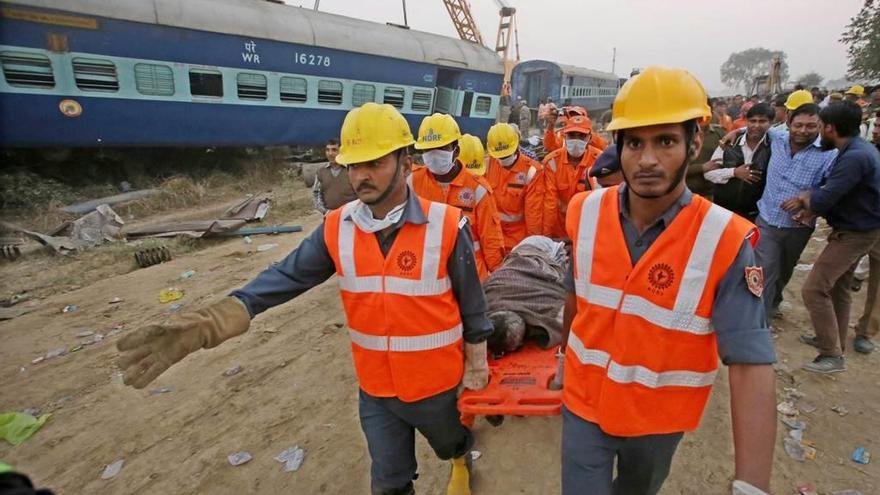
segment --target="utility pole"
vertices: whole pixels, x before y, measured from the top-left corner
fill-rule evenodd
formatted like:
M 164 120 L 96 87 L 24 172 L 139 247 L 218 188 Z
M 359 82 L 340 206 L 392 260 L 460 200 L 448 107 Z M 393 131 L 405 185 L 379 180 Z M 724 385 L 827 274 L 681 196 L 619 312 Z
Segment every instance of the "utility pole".
M 404 26 L 408 27 L 407 13 L 406 6 L 406 0 L 402 0 L 403 13 L 404 21 Z
M 616 47 L 613 48 L 612 68 L 611 72 L 614 73 L 615 73 L 616 63 Z
M 320 0 L 315 0 L 313 9 L 314 11 L 318 11 L 319 9 Z

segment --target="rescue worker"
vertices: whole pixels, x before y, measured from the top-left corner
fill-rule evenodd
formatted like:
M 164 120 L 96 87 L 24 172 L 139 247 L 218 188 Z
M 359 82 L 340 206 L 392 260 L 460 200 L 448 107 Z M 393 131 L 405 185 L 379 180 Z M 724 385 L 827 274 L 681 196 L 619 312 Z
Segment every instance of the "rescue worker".
M 481 281 L 500 266 L 505 254 L 503 235 L 496 205 L 489 185 L 485 178 L 467 172 L 459 159 L 460 148 L 458 142 L 462 137 L 458 126 L 453 117 L 446 114 L 437 113 L 424 118 L 420 126 L 415 149 L 423 151 L 424 167 L 416 167 L 409 179 L 413 191 L 421 198 L 451 205 L 461 210 L 470 225 L 478 273 Z
M 490 157 L 485 177 L 490 184 L 497 207 L 504 237 L 505 249 L 507 253 L 528 235 L 543 235 L 543 221 L 545 206 L 545 180 L 541 164 L 522 153 L 519 148 L 519 136 L 509 124 L 500 123 L 492 126 L 488 132 L 487 141 L 488 152 Z
M 339 141 L 331 138 L 325 145 L 325 155 L 328 161 L 326 165 L 317 170 L 313 187 L 313 199 L 316 210 L 324 214 L 358 198 L 348 180 L 348 173 L 345 167 L 337 163 L 336 158 L 339 151 Z
M 405 182 L 413 161 L 409 150 L 414 141 L 405 117 L 389 104 L 367 103 L 348 112 L 341 129 L 341 149 L 336 161 L 348 168 L 350 180 L 359 199 L 327 214 L 322 224 L 279 264 L 268 268 L 247 285 L 204 309 L 177 317 L 168 324 L 146 326 L 122 338 L 116 346 L 122 352 L 119 361 L 124 383 L 141 389 L 176 362 L 202 348 L 211 348 L 246 331 L 255 315 L 292 299 L 336 274 L 348 323 L 354 363 L 360 386 L 359 401 L 360 420 L 372 462 L 371 483 L 373 494 L 412 494 L 416 467 L 414 430 L 421 432 L 440 459 L 453 459 L 448 495 L 469 494 L 469 451 L 474 441 L 471 432 L 461 424 L 457 404 L 457 385 L 479 390 L 487 383 L 486 340 L 492 329 L 485 315 L 486 305 L 474 264 L 459 261 L 473 259 L 471 235 L 458 209 L 417 197 Z
M 623 176 L 621 170 L 616 146 L 612 146 L 605 149 L 602 153 L 596 160 L 590 170 L 589 175 L 595 179 L 598 187 L 611 187 L 620 184 L 623 180 Z
M 549 203 L 547 207 L 550 212 L 545 219 L 545 231 L 547 236 L 556 239 L 563 239 L 567 237 L 565 231 L 565 215 L 569 201 L 576 193 L 594 189 L 594 185 L 589 175 L 590 168 L 603 151 L 588 144 L 593 133 L 591 122 L 586 117 L 575 115 L 568 119 L 562 132 L 565 142 L 565 146 L 547 155 L 544 160 L 545 185 Z
M 750 222 L 688 191 L 684 179 L 688 161 L 695 159 L 702 143 L 698 122 L 711 116 L 704 88 L 694 76 L 683 70 L 653 66 L 626 82 L 615 99 L 610 130 L 617 132 L 616 140 L 625 183 L 576 195 L 568 206 L 567 227 L 572 243 L 573 264 L 566 282 L 569 290 L 563 328 L 567 335 L 563 382 L 562 495 L 657 494 L 668 473 L 674 452 L 684 432 L 697 429 L 718 370 L 718 358 L 728 365 L 737 484 L 768 492 L 776 432 L 773 341 L 764 321 L 759 267 L 754 266 L 755 227 Z M 617 478 L 612 481 L 615 457 Z
M 459 153 L 458 160 L 464 165 L 465 169 L 474 174 L 481 177 L 485 175 L 487 170 L 487 159 L 484 146 L 478 137 L 468 134 L 464 134 L 459 140 Z
M 867 105 L 863 98 L 862 98 L 865 92 L 864 87 L 860 85 L 854 85 L 845 92 L 845 99 L 856 103 L 861 106 Z
M 547 153 L 552 152 L 563 147 L 564 143 L 564 139 L 561 131 L 556 129 L 557 122 L 560 116 L 559 112 L 556 113 L 550 112 L 546 121 L 545 133 L 543 140 L 543 144 Z M 561 109 L 562 125 L 564 129 L 567 120 L 576 115 L 579 115 L 589 119 L 587 110 L 579 106 L 566 106 Z M 592 133 L 589 145 L 604 151 L 608 144 L 602 136 L 597 133 Z

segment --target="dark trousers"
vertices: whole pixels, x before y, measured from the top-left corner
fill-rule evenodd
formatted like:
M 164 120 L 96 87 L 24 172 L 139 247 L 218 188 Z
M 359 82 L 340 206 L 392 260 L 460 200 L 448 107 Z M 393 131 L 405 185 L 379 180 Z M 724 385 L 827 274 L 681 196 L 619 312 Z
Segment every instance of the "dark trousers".
M 756 220 L 760 236 L 755 251 L 756 263 L 763 268 L 764 284 L 763 299 L 768 320 L 772 317 L 773 311 L 782 301 L 783 290 L 790 280 L 796 265 L 813 232 L 813 228 L 808 227 L 798 228 L 778 228 L 769 225 L 759 216 Z
M 684 433 L 678 433 L 632 437 L 617 437 L 606 434 L 596 424 L 583 419 L 563 408 L 562 451 L 562 495 L 652 495 L 657 493 L 668 475 L 673 456 Z M 612 480 L 615 456 L 617 460 L 617 478 Z
M 811 318 L 817 338 L 820 355 L 837 357 L 843 355 L 849 323 L 852 298 L 851 289 L 853 271 L 862 256 L 876 250 L 876 246 L 880 245 L 880 230 L 861 232 L 835 230 L 828 236 L 828 243 L 817 259 L 802 289 L 803 300 Z
M 361 426 L 366 438 L 371 459 L 371 483 L 372 495 L 409 494 L 417 471 L 417 461 L 415 455 L 415 430 L 419 431 L 427 440 L 438 457 L 444 460 L 462 456 L 469 451 L 473 444 L 473 437 L 469 429 L 461 424 L 457 403 L 457 390 L 452 390 L 415 402 L 406 403 L 396 398 L 373 397 L 360 389 L 359 412 Z
M 880 242 L 877 242 L 869 253 L 869 266 L 868 283 L 864 310 L 856 328 L 856 334 L 870 338 L 877 335 L 880 330 Z

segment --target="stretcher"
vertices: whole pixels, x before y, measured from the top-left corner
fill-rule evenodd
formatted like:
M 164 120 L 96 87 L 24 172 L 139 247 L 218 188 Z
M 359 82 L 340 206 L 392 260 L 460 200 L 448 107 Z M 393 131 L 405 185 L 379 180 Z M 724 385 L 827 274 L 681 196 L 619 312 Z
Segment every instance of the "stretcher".
M 548 388 L 555 375 L 557 368 L 556 348 L 542 349 L 532 342 L 528 342 L 520 349 L 497 359 L 489 358 L 489 382 L 486 388 L 478 391 L 466 390 L 460 395 L 458 403 L 462 423 L 471 427 L 477 415 L 487 416 L 492 424 L 501 424 L 497 418 L 507 415 L 522 416 L 551 416 L 561 414 L 562 391 Z

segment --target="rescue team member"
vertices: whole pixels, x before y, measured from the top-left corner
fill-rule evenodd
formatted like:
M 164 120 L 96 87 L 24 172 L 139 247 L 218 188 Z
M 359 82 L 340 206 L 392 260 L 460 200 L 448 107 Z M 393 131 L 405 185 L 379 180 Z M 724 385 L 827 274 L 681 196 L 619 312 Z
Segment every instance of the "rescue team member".
M 487 169 L 487 157 L 482 143 L 478 137 L 469 134 L 465 134 L 458 140 L 459 152 L 458 161 L 464 165 L 465 169 L 477 176 L 485 176 Z
M 562 132 L 557 130 L 556 126 L 559 116 L 559 112 L 550 112 L 548 115 L 543 142 L 545 149 L 548 153 L 554 151 L 563 147 L 564 143 Z M 569 119 L 577 115 L 589 119 L 587 110 L 579 106 L 567 106 L 562 108 L 563 129 Z M 594 132 L 591 136 L 589 144 L 603 151 L 609 143 L 600 135 Z
M 623 182 L 623 176 L 621 170 L 616 146 L 612 146 L 605 149 L 602 153 L 596 160 L 590 170 L 589 175 L 595 179 L 598 187 L 611 187 L 619 184 Z
M 845 99 L 856 103 L 860 106 L 864 106 L 867 104 L 862 97 L 863 97 L 865 91 L 863 86 L 859 85 L 855 85 L 848 89 L 845 93 Z
M 336 158 L 339 151 L 339 141 L 331 138 L 325 145 L 325 153 L 328 163 L 317 171 L 313 191 L 313 198 L 316 209 L 323 214 L 339 207 L 348 202 L 355 200 L 357 196 L 351 186 L 346 168 L 336 162 Z
M 768 491 L 775 438 L 774 348 L 761 301 L 761 272 L 754 262 L 755 225 L 687 190 L 684 179 L 688 161 L 695 159 L 702 143 L 698 122 L 710 115 L 703 86 L 687 71 L 653 66 L 627 82 L 616 97 L 609 129 L 615 132 L 625 184 L 576 195 L 568 208 L 567 229 L 573 242 L 573 264 L 567 280 L 569 294 L 565 314 L 567 334 L 563 396 L 562 494 L 656 494 L 667 476 L 674 452 L 684 432 L 697 429 L 716 375 L 719 357 L 729 368 L 737 486 Z M 616 456 L 617 480 L 611 480 Z
M 470 226 L 477 269 L 481 281 L 501 265 L 504 255 L 504 239 L 497 210 L 489 184 L 485 179 L 466 171 L 458 159 L 460 150 L 458 142 L 462 137 L 458 126 L 453 117 L 446 114 L 437 113 L 424 118 L 420 126 L 415 148 L 423 151 L 424 167 L 416 167 L 408 180 L 417 197 L 454 206 L 463 212 Z
M 594 185 L 589 176 L 589 169 L 603 151 L 588 144 L 593 133 L 591 122 L 586 117 L 575 115 L 568 119 L 562 132 L 565 142 L 565 146 L 547 155 L 544 160 L 545 186 L 548 197 L 550 213 L 545 220 L 545 231 L 549 237 L 557 239 L 566 238 L 565 227 L 565 215 L 569 201 L 576 193 L 594 189 Z
M 492 328 L 485 315 L 486 305 L 474 264 L 460 261 L 473 259 L 470 231 L 457 208 L 416 197 L 405 183 L 411 164 L 410 146 L 415 142 L 405 119 L 392 105 L 368 103 L 347 113 L 341 131 L 342 146 L 337 161 L 348 167 L 349 177 L 359 199 L 327 214 L 322 224 L 287 257 L 226 298 L 201 310 L 181 316 L 168 325 L 148 325 L 118 341 L 125 383 L 141 389 L 177 361 L 202 348 L 211 348 L 246 331 L 253 316 L 298 296 L 336 274 L 348 323 L 353 357 L 360 386 L 359 415 L 372 462 L 372 494 L 412 494 L 416 467 L 414 429 L 422 433 L 440 459 L 453 459 L 448 495 L 470 494 L 467 455 L 474 441 L 471 432 L 461 424 L 456 402 L 457 385 L 479 390 L 487 383 L 486 342 Z
M 504 237 L 505 248 L 508 252 L 527 236 L 534 235 L 543 235 L 543 221 L 545 206 L 545 182 L 541 164 L 529 158 L 519 151 L 519 134 L 508 124 L 500 123 L 491 127 L 487 137 L 487 144 L 490 157 L 485 177 L 490 185 L 494 196 Z

